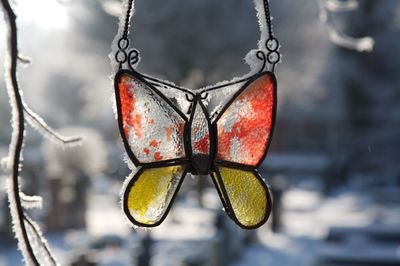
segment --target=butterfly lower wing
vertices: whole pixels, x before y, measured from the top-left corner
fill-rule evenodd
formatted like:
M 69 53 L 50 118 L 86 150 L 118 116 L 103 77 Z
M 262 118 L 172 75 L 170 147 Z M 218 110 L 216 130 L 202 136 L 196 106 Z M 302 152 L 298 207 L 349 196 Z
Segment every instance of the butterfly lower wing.
M 272 203 L 271 197 L 268 188 L 258 173 L 254 170 L 251 171 L 222 166 L 218 166 L 216 172 L 213 172 L 212 177 L 221 198 L 223 204 L 228 215 L 241 227 L 247 229 L 251 229 L 259 227 L 267 221 L 271 211 Z
M 141 165 L 156 162 L 166 162 L 186 158 L 184 142 L 184 131 L 187 118 L 184 114 L 171 103 L 169 99 L 159 92 L 156 88 L 141 77 L 139 73 L 123 70 L 118 72 L 115 78 L 115 92 L 119 126 L 121 135 L 124 142 L 125 148 L 131 160 L 137 165 Z
M 123 195 L 123 209 L 129 220 L 135 225 L 143 227 L 153 227 L 161 224 L 167 215 L 171 205 L 186 174 L 186 165 L 182 164 L 177 165 L 163 166 L 155 168 L 140 168 L 128 182 Z
M 273 73 L 265 72 L 257 75 L 243 86 L 235 95 L 221 112 L 214 122 L 217 129 L 217 161 L 225 161 L 257 167 L 261 163 L 267 152 L 271 138 L 273 129 L 276 112 L 276 80 Z

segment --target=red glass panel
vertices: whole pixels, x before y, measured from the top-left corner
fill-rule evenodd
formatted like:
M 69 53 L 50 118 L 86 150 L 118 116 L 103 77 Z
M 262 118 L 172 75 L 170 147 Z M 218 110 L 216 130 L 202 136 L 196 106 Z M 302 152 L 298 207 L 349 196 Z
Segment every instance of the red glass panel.
M 217 159 L 255 166 L 262 160 L 267 148 L 267 145 L 271 136 L 271 132 L 273 124 L 276 99 L 274 84 L 274 79 L 271 74 L 265 73 L 249 84 L 223 113 L 217 121 L 218 141 L 218 150 Z
M 131 150 L 135 156 L 140 162 L 145 163 L 181 158 L 185 157 L 185 152 L 183 138 L 183 134 L 185 121 L 167 102 L 150 87 L 141 81 L 128 74 L 123 74 L 118 81 L 119 98 L 121 109 L 123 131 L 128 142 Z

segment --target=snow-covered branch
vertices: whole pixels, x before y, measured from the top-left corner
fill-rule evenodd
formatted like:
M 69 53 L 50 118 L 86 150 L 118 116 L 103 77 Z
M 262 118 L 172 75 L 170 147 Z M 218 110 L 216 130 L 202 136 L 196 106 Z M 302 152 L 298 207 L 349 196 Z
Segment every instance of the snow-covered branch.
M 361 38 L 355 38 L 347 35 L 337 28 L 334 23 L 332 13 L 353 11 L 359 7 L 359 2 L 356 0 L 348 0 L 344 1 L 334 0 L 320 0 L 320 19 L 324 22 L 329 26 L 329 36 L 331 41 L 335 44 L 341 47 L 358 51 L 359 52 L 372 52 L 374 45 L 374 39 L 368 36 Z
M 70 145 L 81 141 L 81 137 L 69 138 L 64 138 L 48 126 L 41 117 L 34 113 L 23 101 L 17 78 L 17 65 L 19 61 L 23 63 L 30 62 L 18 54 L 18 33 L 16 21 L 16 16 L 8 0 L 1 0 L 1 5 L 4 11 L 4 17 L 7 25 L 8 47 L 8 51 L 5 63 L 5 77 L 10 106 L 12 111 L 12 134 L 8 157 L 2 165 L 10 175 L 8 185 L 8 194 L 9 204 L 13 225 L 13 229 L 17 238 L 19 247 L 23 255 L 26 264 L 38 266 L 43 265 L 57 265 L 55 260 L 48 247 L 47 242 L 43 237 L 39 228 L 28 216 L 25 212 L 25 209 L 41 206 L 41 198 L 37 196 L 27 196 L 21 191 L 20 182 L 20 173 L 22 165 L 22 153 L 25 137 L 25 120 L 34 126 L 42 135 L 55 141 L 66 145 Z M 26 118 L 25 113 L 28 115 Z

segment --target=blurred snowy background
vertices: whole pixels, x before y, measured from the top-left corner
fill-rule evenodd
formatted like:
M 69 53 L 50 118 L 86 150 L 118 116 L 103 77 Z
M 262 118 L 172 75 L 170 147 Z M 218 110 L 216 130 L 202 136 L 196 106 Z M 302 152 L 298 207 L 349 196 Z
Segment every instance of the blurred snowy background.
M 348 12 L 333 12 L 330 25 L 320 21 L 320 2 L 316 0 L 272 0 L 271 5 L 275 33 L 282 45 L 283 63 L 277 66 L 279 98 L 278 120 L 270 152 L 261 169 L 275 195 L 275 213 L 266 226 L 252 232 L 240 230 L 224 214 L 216 191 L 207 180 L 186 179 L 178 199 L 165 222 L 157 228 L 148 231 L 134 230 L 127 225 L 119 208 L 119 190 L 129 170 L 123 161 L 123 151 L 111 104 L 112 91 L 111 68 L 108 56 L 121 10 L 118 0 L 42 0 L 38 1 L 18 0 L 16 8 L 20 33 L 19 46 L 21 52 L 32 59 L 32 64 L 19 70 L 19 77 L 26 102 L 53 126 L 66 133 L 83 133 L 88 138 L 83 146 L 67 150 L 55 147 L 32 130 L 28 130 L 26 147 L 24 151 L 23 188 L 27 194 L 39 193 L 45 198 L 43 211 L 33 211 L 32 216 L 41 223 L 52 248 L 63 265 L 186 265 L 278 266 L 400 265 L 400 4 L 397 0 L 359 0 L 359 9 Z M 136 11 L 131 34 L 133 45 L 141 51 L 142 59 L 138 70 L 189 87 L 198 87 L 245 74 L 249 70 L 242 59 L 250 49 L 256 48 L 259 33 L 253 2 L 240 0 L 136 0 Z M 4 187 L 5 178 L 0 175 L 0 266 L 21 265 L 21 258 L 12 235 Z M 337 46 L 330 39 L 330 28 L 333 24 L 337 31 L 356 37 L 370 36 L 376 41 L 372 53 L 358 52 Z M 3 74 L 0 83 L 0 156 L 6 156 L 10 135 L 10 112 Z M 4 62 L 5 46 L 5 25 L 3 19 L 0 23 L 0 61 Z M 5 72 L 0 63 L 0 74 Z

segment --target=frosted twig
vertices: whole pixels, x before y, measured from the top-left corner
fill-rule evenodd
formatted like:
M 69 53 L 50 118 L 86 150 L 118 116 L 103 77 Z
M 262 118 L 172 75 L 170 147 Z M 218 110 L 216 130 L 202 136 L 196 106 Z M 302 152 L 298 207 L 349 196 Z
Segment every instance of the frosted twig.
M 12 109 L 12 118 L 13 130 L 9 153 L 9 157 L 12 162 L 12 169 L 11 186 L 8 192 L 8 196 L 10 203 L 11 216 L 12 216 L 14 228 L 18 242 L 18 243 L 27 264 L 39 265 L 39 264 L 29 240 L 27 230 L 24 221 L 23 207 L 21 205 L 20 193 L 19 176 L 21 156 L 24 140 L 24 119 L 23 106 L 17 79 L 17 67 L 18 55 L 17 34 L 16 17 L 8 0 L 1 0 L 8 26 L 8 51 L 6 63 L 6 83 Z
M 22 205 L 24 208 L 24 209 L 41 208 L 42 208 L 43 199 L 39 196 L 30 196 L 26 195 L 22 192 L 20 192 L 20 196 Z
M 325 0 L 325 6 L 328 11 L 337 12 L 353 11 L 359 7 L 359 4 L 357 0 L 349 0 L 345 1 L 333 0 Z
M 8 39 L 8 51 L 5 63 L 5 77 L 12 113 L 12 134 L 8 157 L 2 161 L 2 167 L 11 172 L 9 177 L 7 193 L 8 197 L 14 232 L 26 264 L 38 266 L 43 265 L 58 265 L 48 247 L 47 242 L 42 236 L 40 230 L 36 225 L 24 212 L 24 208 L 40 207 L 42 201 L 40 196 L 26 196 L 21 190 L 19 180 L 19 175 L 22 165 L 22 152 L 25 136 L 25 119 L 35 128 L 41 132 L 43 136 L 56 140 L 61 143 L 66 144 L 72 144 L 80 141 L 81 137 L 71 138 L 64 138 L 52 129 L 36 114 L 25 105 L 22 98 L 17 78 L 17 65 L 19 61 L 26 63 L 29 62 L 18 54 L 18 40 L 16 20 L 16 16 L 8 0 L 0 0 L 1 5 L 4 10 L 5 20 L 8 27 L 7 31 Z M 25 111 L 28 116 L 24 118 Z
M 339 0 L 320 0 L 320 19 L 327 24 L 330 28 L 330 32 L 329 37 L 332 42 L 337 45 L 344 48 L 355 50 L 359 52 L 372 52 L 374 45 L 374 39 L 371 37 L 355 38 L 347 35 L 339 30 L 335 27 L 333 18 L 331 12 L 341 12 L 352 11 L 358 8 L 359 4 L 357 0 L 337 1 Z
M 25 112 L 27 115 L 26 120 L 34 129 L 38 131 L 41 135 L 57 144 L 69 146 L 72 146 L 81 144 L 83 137 L 79 136 L 67 137 L 61 135 L 49 126 L 47 124 L 41 117 L 28 107 L 26 103 L 23 103 L 23 108 Z
M 370 37 L 356 38 L 355 38 L 345 35 L 333 30 L 331 30 L 330 34 L 330 38 L 332 42 L 342 47 L 358 51 L 359 52 L 370 52 L 373 50 L 374 44 L 374 39 Z
M 26 56 L 18 55 L 18 57 L 17 57 L 19 61 L 25 64 L 30 64 L 31 62 L 30 58 L 24 57 Z
M 29 227 L 34 233 L 37 239 L 39 239 L 43 240 L 43 238 L 42 234 L 38 226 L 25 214 L 24 215 L 24 219 L 26 223 L 27 223 Z M 55 265 L 59 265 L 58 264 L 54 257 L 53 257 L 51 252 L 48 246 L 47 241 L 44 240 L 43 242 L 42 240 L 42 246 L 44 249 L 48 258 L 49 259 L 51 264 Z

